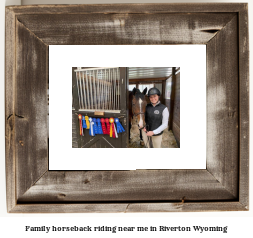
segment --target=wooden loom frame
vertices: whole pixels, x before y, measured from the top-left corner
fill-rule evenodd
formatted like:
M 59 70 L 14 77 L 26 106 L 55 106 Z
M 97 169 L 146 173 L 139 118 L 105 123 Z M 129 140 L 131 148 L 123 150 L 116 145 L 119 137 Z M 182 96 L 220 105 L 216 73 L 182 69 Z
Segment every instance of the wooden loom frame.
M 248 29 L 248 5 L 241 3 L 202 3 L 198 4 L 129 4 L 107 5 L 60 5 L 16 6 L 6 7 L 6 109 L 5 113 L 6 131 L 6 170 L 7 192 L 7 211 L 17 213 L 74 212 L 157 212 L 180 211 L 245 211 L 249 209 L 249 56 Z M 47 105 L 48 65 L 48 48 L 49 44 L 207 44 L 207 170 L 162 170 L 130 171 L 48 171 Z M 114 24 L 111 32 L 102 24 L 96 24 L 108 21 Z M 92 36 L 90 26 L 102 31 L 94 31 Z M 86 27 L 79 27 L 82 23 Z

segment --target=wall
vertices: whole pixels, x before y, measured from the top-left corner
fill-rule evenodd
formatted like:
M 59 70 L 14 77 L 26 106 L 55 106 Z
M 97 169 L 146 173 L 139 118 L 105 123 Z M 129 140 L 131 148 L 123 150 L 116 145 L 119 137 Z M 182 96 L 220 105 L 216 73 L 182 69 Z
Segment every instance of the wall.
M 173 118 L 172 127 L 172 131 L 174 135 L 178 145 L 180 148 L 180 73 L 179 73 L 177 74 L 176 75 L 175 95 L 174 104 Z
M 76 125 L 75 120 L 79 120 L 77 119 L 77 115 L 74 113 L 72 113 L 72 148 L 78 148 L 78 144 L 77 140 L 78 142 L 77 136 L 79 135 L 76 133 L 80 131 L 78 129 L 80 128 L 76 128 Z

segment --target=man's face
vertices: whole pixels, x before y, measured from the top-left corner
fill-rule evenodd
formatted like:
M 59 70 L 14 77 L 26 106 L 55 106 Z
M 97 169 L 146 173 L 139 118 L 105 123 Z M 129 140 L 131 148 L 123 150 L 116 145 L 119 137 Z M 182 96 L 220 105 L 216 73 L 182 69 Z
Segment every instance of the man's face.
M 155 95 L 151 95 L 149 98 L 152 104 L 156 104 L 159 100 L 159 97 L 156 93 Z

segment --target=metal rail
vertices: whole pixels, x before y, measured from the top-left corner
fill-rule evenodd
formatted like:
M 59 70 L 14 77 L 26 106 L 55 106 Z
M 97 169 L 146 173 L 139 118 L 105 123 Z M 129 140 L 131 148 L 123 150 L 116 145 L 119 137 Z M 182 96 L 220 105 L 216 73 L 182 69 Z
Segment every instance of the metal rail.
M 100 67 L 96 68 L 92 68 L 82 69 L 77 69 L 73 71 L 75 72 L 85 71 L 94 70 L 107 69 L 114 68 L 118 68 L 116 67 Z
M 101 68 L 79 69 L 75 70 L 76 74 L 78 94 L 79 106 L 79 111 L 94 111 L 99 110 L 97 111 L 112 112 L 120 112 L 120 75 L 118 67 L 104 67 L 106 68 Z

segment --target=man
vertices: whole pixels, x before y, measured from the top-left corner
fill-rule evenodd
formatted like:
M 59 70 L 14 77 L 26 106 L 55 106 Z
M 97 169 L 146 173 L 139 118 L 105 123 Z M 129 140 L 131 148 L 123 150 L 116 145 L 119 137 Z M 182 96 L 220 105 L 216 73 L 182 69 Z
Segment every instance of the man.
M 162 135 L 163 131 L 167 128 L 168 124 L 169 114 L 167 107 L 161 103 L 159 99 L 161 94 L 160 95 L 160 91 L 156 88 L 150 88 L 148 92 L 148 96 L 150 100 L 151 103 L 146 106 L 145 119 L 146 123 L 146 127 L 143 128 L 142 132 L 144 143 L 148 148 L 161 148 L 162 139 Z

